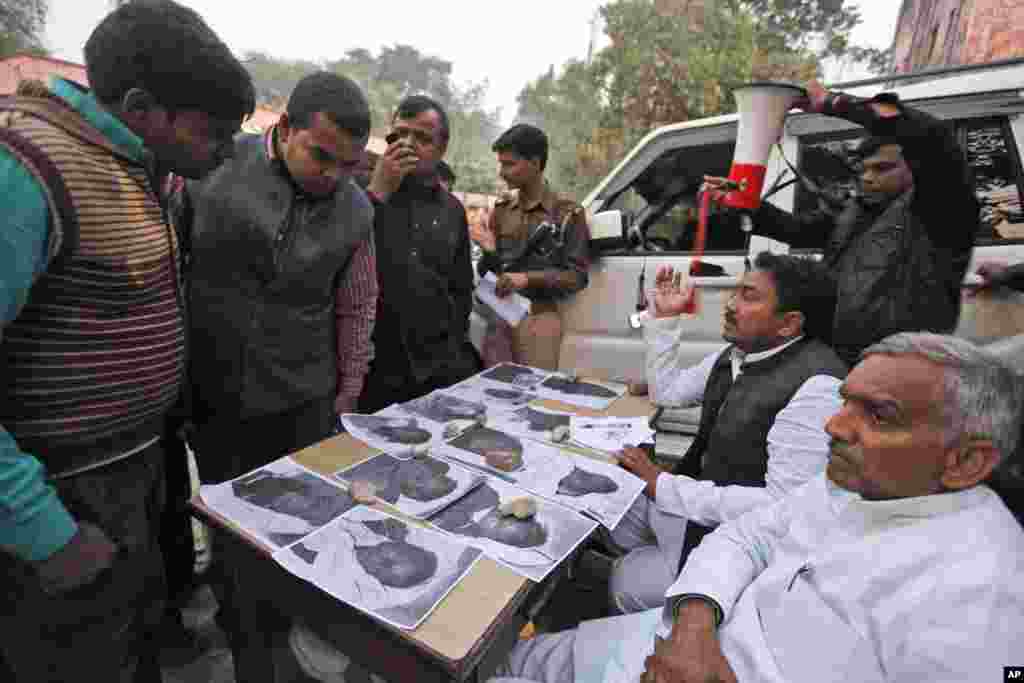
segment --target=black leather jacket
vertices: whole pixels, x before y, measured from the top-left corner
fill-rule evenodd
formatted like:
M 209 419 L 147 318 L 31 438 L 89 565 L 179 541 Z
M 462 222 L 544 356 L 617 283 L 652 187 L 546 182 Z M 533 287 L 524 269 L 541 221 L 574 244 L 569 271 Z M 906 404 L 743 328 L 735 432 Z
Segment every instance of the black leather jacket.
M 895 332 L 925 330 L 947 333 L 956 328 L 960 307 L 960 289 L 980 223 L 978 204 L 965 155 L 946 125 L 922 112 L 904 107 L 902 114 L 891 118 L 879 118 L 863 102 L 843 114 L 843 118 L 862 124 L 871 134 L 898 140 L 914 178 L 914 189 L 882 207 L 872 208 L 853 200 L 837 217 L 822 213 L 794 217 L 766 203 L 754 214 L 755 233 L 784 241 L 795 247 L 823 248 L 824 260 L 837 282 L 837 303 L 832 342 L 842 357 L 852 364 L 865 347 Z

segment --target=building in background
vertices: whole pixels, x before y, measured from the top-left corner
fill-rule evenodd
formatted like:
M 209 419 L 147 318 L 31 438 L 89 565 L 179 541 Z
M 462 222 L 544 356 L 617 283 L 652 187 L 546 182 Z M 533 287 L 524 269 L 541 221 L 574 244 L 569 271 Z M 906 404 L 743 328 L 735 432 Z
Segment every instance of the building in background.
M 1024 0 L 903 0 L 893 43 L 893 70 L 898 73 L 906 73 L 928 68 L 981 63 L 1024 56 Z
M 47 84 L 51 76 L 59 76 L 87 86 L 88 82 L 85 66 L 59 59 L 31 54 L 21 53 L 0 60 L 0 95 L 10 95 L 14 93 L 19 82 L 23 80 L 39 80 Z

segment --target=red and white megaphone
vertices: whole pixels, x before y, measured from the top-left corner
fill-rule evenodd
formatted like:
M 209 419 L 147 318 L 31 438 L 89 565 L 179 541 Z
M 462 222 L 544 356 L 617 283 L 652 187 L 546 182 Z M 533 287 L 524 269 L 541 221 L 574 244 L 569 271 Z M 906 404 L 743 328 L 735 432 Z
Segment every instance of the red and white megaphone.
M 790 84 L 775 82 L 755 82 L 740 87 L 734 90 L 739 116 L 737 139 L 729 178 L 731 186 L 727 194 L 719 199 L 719 203 L 732 208 L 754 210 L 760 206 L 767 165 L 772 145 L 780 139 L 786 115 L 796 102 L 806 97 L 805 89 Z

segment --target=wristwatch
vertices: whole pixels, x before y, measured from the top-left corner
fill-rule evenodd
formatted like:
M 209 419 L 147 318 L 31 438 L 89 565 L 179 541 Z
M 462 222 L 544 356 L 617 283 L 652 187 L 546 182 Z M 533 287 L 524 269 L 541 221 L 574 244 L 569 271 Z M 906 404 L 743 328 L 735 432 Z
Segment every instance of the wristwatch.
M 722 622 L 724 617 L 723 610 L 715 600 L 707 595 L 692 593 L 677 595 L 672 599 L 671 608 L 671 613 L 674 621 L 678 621 L 679 612 L 685 602 L 692 600 L 700 600 L 712 607 L 714 614 L 715 629 L 717 629 Z

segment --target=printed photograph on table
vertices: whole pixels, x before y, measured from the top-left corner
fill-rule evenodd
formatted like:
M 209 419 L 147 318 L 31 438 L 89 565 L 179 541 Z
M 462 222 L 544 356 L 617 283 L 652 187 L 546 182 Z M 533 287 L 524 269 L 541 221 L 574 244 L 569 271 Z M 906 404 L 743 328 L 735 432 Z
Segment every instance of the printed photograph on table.
M 572 414 L 568 413 L 529 406 L 525 406 L 515 410 L 495 415 L 488 419 L 488 427 L 513 435 L 520 436 L 552 442 L 556 441 L 556 430 L 569 429 Z
M 549 376 L 549 372 L 535 368 L 511 363 L 502 363 L 481 373 L 479 376 L 486 379 L 525 388 L 533 388 Z
M 444 393 L 457 396 L 466 400 L 485 403 L 489 408 L 488 415 L 498 412 L 517 409 L 538 398 L 537 394 L 532 390 L 475 376 L 460 383 L 444 389 Z
M 439 391 L 435 391 L 423 397 L 398 405 L 401 410 L 437 423 L 442 424 L 455 420 L 473 420 L 486 416 L 488 407 L 482 402 L 469 400 Z
M 487 555 L 525 577 L 539 582 L 593 532 L 597 523 L 568 508 L 534 496 L 525 490 L 495 479 L 490 479 L 476 490 L 431 518 L 430 522 L 439 528 L 462 537 L 469 543 L 482 549 Z M 524 497 L 532 499 L 536 509 L 532 516 L 525 518 L 502 514 L 499 505 Z
M 284 547 L 308 535 L 337 518 L 355 506 L 355 502 L 340 485 L 303 467 L 288 456 L 257 470 L 225 483 L 200 487 L 200 496 L 206 505 L 238 526 L 244 531 L 272 548 Z
M 331 595 L 398 628 L 410 630 L 419 626 L 480 558 L 481 550 L 431 529 L 414 526 L 380 511 L 359 505 L 322 529 L 288 548 L 274 553 L 274 559 L 289 571 L 315 585 Z
M 538 395 L 542 398 L 596 410 L 603 410 L 607 408 L 616 400 L 626 393 L 627 386 L 615 383 L 604 383 L 570 378 L 560 375 L 553 375 L 543 381 L 536 389 Z
M 397 458 L 407 459 L 428 450 L 431 442 L 441 438 L 444 429 L 435 424 L 429 424 L 394 407 L 391 407 L 372 415 L 356 414 L 342 414 L 341 419 L 346 432 L 370 446 L 384 451 Z
M 424 518 L 464 496 L 482 483 L 486 479 L 484 475 L 426 455 L 418 455 L 408 459 L 399 459 L 387 454 L 381 454 L 337 473 L 336 477 L 346 482 L 365 481 L 373 484 L 377 497 L 395 506 L 404 513 L 415 517 Z
M 616 465 L 608 464 L 563 450 L 552 444 L 512 435 L 489 428 L 478 427 L 470 430 L 435 450 L 436 455 L 488 471 L 495 477 L 587 514 L 610 529 L 614 528 L 644 487 L 644 481 Z M 509 460 L 519 463 L 517 468 L 505 471 L 493 466 L 489 462 Z
M 570 434 L 572 442 L 581 446 L 610 453 L 616 453 L 627 447 L 631 447 L 654 442 L 655 431 L 650 427 L 649 419 L 645 417 L 622 418 L 618 417 L 594 417 L 572 416 L 570 420 Z

